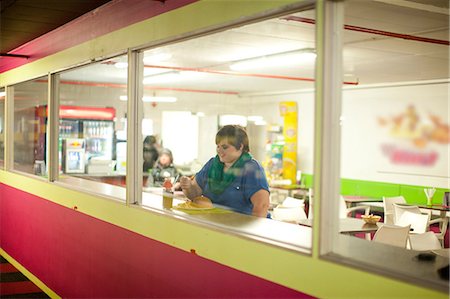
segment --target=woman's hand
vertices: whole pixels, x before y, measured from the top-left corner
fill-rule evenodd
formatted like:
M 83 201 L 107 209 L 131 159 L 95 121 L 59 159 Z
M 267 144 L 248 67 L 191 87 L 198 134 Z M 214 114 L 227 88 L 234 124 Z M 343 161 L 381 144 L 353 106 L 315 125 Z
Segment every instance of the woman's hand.
M 183 192 L 189 199 L 193 199 L 194 198 L 202 195 L 202 190 L 198 185 L 196 182 L 195 178 L 191 179 L 183 175 L 180 179 L 180 186 Z

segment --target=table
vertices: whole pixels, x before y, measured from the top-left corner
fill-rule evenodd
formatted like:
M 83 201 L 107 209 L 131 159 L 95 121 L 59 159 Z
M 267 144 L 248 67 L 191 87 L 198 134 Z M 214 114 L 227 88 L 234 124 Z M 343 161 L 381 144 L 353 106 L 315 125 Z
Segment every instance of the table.
M 339 232 L 344 234 L 367 233 L 376 232 L 383 223 L 369 224 L 363 220 L 359 218 L 354 218 L 348 217 L 339 219 Z M 305 219 L 298 222 L 301 225 L 312 227 L 313 219 Z
M 352 207 L 363 203 L 378 203 L 383 202 L 382 198 L 376 198 L 364 196 L 353 196 L 345 195 L 347 196 L 343 196 L 346 203 L 348 207 Z

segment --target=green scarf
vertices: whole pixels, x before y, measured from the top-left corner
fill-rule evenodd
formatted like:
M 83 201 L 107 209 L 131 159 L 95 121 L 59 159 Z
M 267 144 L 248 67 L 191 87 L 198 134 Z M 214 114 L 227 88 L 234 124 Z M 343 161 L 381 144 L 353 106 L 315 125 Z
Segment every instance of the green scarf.
M 220 162 L 218 155 L 216 155 L 208 172 L 208 178 L 209 188 L 213 194 L 220 194 L 235 180 L 236 176 L 241 174 L 241 170 L 246 162 L 252 159 L 251 153 L 245 152 L 240 157 L 225 173 L 224 170 L 224 163 Z

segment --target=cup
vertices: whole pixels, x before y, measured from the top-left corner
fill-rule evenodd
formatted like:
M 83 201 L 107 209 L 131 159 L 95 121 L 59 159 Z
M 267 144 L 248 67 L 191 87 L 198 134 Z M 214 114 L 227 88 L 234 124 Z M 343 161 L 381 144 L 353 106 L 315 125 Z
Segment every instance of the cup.
M 171 209 L 173 206 L 173 193 L 168 192 L 164 190 L 163 193 L 163 208 L 166 209 Z

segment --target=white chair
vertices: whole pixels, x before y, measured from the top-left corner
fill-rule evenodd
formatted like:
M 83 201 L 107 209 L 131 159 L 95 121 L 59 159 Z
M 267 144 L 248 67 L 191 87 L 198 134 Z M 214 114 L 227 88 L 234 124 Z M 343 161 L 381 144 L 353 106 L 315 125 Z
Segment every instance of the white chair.
M 378 229 L 373 238 L 373 241 L 376 242 L 386 244 L 403 248 L 406 248 L 407 243 L 409 234 L 410 227 L 408 226 L 404 227 L 394 226 L 384 224 Z
M 435 250 L 442 249 L 441 243 L 434 233 L 429 231 L 424 233 L 418 234 L 411 234 L 409 235 L 409 239 L 410 249 L 420 251 Z
M 439 232 L 434 233 L 442 245 L 444 244 L 444 240 L 448 224 L 449 219 L 447 217 L 443 218 L 438 218 L 431 220 L 431 213 L 423 214 L 418 206 L 409 206 L 405 205 L 393 204 L 395 217 L 396 218 L 395 225 L 404 226 L 410 224 L 412 228 L 412 233 L 424 233 L 430 230 L 430 225 L 434 224 L 439 223 Z
M 284 207 L 283 205 L 279 205 L 273 209 L 273 219 L 280 221 L 296 223 L 299 223 L 300 220 L 307 219 L 307 215 L 306 214 L 303 206 L 299 207 Z
M 341 218 L 341 219 L 349 217 L 349 214 L 355 211 L 361 210 L 362 212 L 364 209 L 364 215 L 368 216 L 370 212 L 370 206 L 363 206 L 347 207 L 346 204 L 344 197 L 342 195 L 340 196 L 339 211 L 339 218 Z
M 406 203 L 405 197 L 401 196 L 396 196 L 394 197 L 383 197 L 384 218 L 384 222 L 385 224 L 394 225 L 395 221 L 394 216 L 394 209 L 393 204 L 396 203 Z
M 411 233 L 414 234 L 419 234 L 424 233 L 429 230 L 428 229 L 429 215 L 425 214 L 415 213 L 407 211 L 404 211 L 398 218 L 395 222 L 395 225 L 400 226 L 410 226 L 411 228 Z

